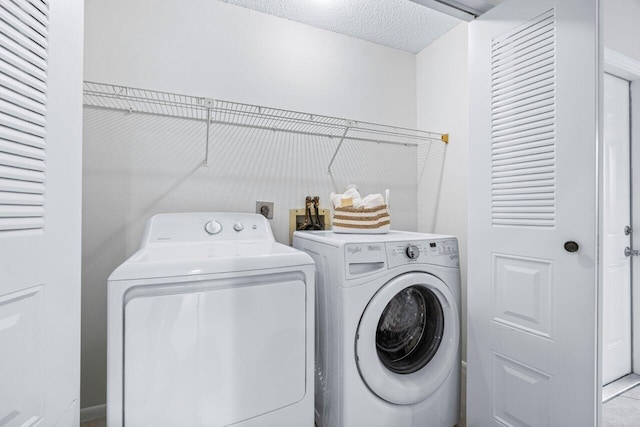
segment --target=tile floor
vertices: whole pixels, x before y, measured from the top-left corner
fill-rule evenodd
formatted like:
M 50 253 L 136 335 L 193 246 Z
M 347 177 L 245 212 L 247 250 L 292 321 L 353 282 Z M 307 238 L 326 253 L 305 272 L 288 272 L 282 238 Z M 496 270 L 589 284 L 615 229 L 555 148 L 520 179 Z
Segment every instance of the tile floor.
M 635 388 L 631 389 L 615 398 L 610 400 L 603 405 L 603 427 L 636 427 L 640 426 L 640 386 L 636 386 Z

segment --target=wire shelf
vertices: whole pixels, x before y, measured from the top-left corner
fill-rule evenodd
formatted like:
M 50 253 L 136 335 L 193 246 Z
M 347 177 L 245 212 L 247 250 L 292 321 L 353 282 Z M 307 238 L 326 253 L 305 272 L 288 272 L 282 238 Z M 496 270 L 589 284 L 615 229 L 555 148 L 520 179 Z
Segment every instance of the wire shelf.
M 352 120 L 334 117 L 207 98 L 85 81 L 84 86 L 83 103 L 88 106 L 167 116 L 204 121 L 208 125 L 217 124 L 332 138 L 338 138 L 340 142 L 328 167 L 329 174 L 334 159 L 344 140 L 360 141 L 404 145 L 419 145 L 424 142 L 435 141 L 448 142 L 448 135 L 439 133 Z M 206 156 L 208 156 L 208 144 L 209 134 L 207 130 L 207 141 Z
M 211 123 L 230 125 L 310 135 L 342 138 L 345 130 L 349 130 L 343 139 L 415 145 L 426 140 L 441 140 L 444 134 L 351 120 L 334 117 L 214 99 L 91 82 L 84 82 L 84 104 L 89 106 L 168 116 L 207 121 L 207 110 L 211 109 Z
M 206 120 L 207 109 L 204 105 L 204 98 L 128 87 L 84 81 L 83 90 L 83 105 L 127 111 L 201 120 Z

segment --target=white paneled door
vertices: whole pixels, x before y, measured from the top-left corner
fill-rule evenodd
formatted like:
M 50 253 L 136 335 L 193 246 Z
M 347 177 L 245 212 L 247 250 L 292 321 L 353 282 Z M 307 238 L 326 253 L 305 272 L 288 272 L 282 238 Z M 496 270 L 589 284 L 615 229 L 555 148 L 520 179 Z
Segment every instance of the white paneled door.
M 471 427 L 502 426 L 596 426 L 599 396 L 597 322 L 598 120 L 598 0 L 507 0 L 470 24 L 470 181 L 469 220 L 467 425 Z
M 630 140 L 629 81 L 607 74 L 604 78 L 604 104 L 603 173 L 603 244 L 602 253 L 603 275 L 603 363 L 602 370 L 603 384 L 609 383 L 631 373 L 631 258 L 625 255 L 625 248 L 631 246 L 630 224 Z
M 82 74 L 83 2 L 79 0 L 2 0 L 0 4 L 0 426 L 77 426 L 79 405 L 80 258 Z

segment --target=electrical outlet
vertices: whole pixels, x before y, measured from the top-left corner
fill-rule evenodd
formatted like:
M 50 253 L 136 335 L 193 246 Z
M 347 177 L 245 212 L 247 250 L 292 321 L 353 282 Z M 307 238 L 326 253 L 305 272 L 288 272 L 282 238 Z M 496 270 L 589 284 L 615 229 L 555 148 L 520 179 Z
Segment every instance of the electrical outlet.
M 274 202 L 257 201 L 256 204 L 256 213 L 261 214 L 267 218 L 268 219 L 273 219 L 273 216 Z

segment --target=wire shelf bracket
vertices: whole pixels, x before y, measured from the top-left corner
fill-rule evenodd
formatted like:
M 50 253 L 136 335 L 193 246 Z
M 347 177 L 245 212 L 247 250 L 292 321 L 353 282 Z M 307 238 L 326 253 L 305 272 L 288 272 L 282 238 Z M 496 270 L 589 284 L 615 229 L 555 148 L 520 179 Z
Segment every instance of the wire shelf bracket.
M 445 134 L 359 121 L 295 111 L 194 96 L 85 81 L 83 87 L 83 104 L 87 106 L 139 113 L 166 116 L 206 122 L 205 155 L 203 165 L 209 165 L 210 134 L 211 125 L 228 125 L 246 128 L 340 139 L 327 168 L 328 174 L 332 175 L 331 168 L 345 140 L 409 146 L 416 146 L 426 142 L 440 141 L 448 145 L 449 135 Z

